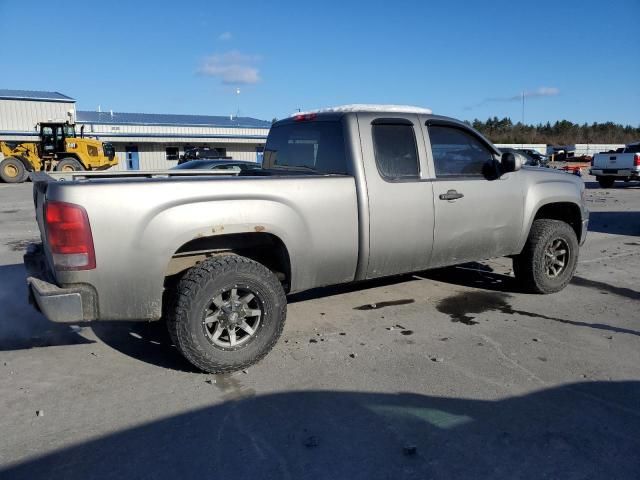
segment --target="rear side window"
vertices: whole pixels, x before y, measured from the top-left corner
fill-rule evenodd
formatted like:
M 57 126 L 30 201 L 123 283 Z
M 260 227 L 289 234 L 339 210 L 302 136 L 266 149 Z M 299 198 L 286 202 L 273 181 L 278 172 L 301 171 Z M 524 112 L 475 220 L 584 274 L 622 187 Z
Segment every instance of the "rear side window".
M 274 169 L 282 168 L 294 170 L 305 170 L 328 174 L 344 174 L 348 173 L 342 124 L 337 121 L 317 121 L 315 122 L 306 122 L 288 123 L 272 127 L 264 150 L 263 168 Z
M 493 160 L 493 154 L 479 139 L 460 128 L 436 125 L 432 125 L 428 127 L 435 168 L 436 177 L 459 176 L 483 176 L 488 166 Z
M 418 156 L 415 136 L 413 126 L 409 124 L 372 124 L 372 132 L 376 164 L 380 173 L 385 179 L 392 180 L 412 178 L 419 178 L 419 171 Z

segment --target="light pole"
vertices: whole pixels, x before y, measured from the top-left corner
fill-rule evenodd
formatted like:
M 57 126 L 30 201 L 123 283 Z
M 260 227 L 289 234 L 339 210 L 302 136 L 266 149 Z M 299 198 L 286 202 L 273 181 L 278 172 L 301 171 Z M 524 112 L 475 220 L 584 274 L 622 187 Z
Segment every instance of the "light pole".
M 236 119 L 238 118 L 240 114 L 239 103 L 239 96 L 241 92 L 240 88 L 236 88 L 236 98 L 237 108 L 236 115 Z

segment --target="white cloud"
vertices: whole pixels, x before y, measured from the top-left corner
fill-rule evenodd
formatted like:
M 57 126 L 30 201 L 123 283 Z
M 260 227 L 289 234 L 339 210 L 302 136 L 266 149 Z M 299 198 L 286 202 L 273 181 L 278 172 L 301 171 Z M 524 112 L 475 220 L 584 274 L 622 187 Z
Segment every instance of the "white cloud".
M 220 78 L 224 84 L 231 84 L 235 85 L 248 84 L 255 84 L 261 81 L 258 69 L 256 65 L 260 60 L 260 56 L 243 54 L 234 50 L 224 53 L 214 54 L 205 58 L 197 72 L 207 76 Z
M 516 101 L 521 100 L 523 95 L 526 98 L 547 97 L 552 96 L 557 96 L 560 92 L 558 88 L 554 87 L 539 87 L 534 90 L 526 90 L 518 94 L 506 97 L 491 97 L 484 100 L 484 102 Z
M 535 98 L 556 96 L 560 94 L 560 90 L 555 87 L 539 87 L 533 90 L 526 90 L 516 95 L 496 97 L 489 97 L 478 103 L 464 108 L 466 110 L 471 110 L 474 108 L 482 106 L 488 103 L 497 102 L 508 102 L 521 101 L 523 97 L 526 98 Z
M 557 87 L 540 87 L 533 91 L 525 91 L 524 94 L 525 97 L 540 97 L 555 96 L 559 95 L 560 91 Z
M 218 37 L 219 40 L 224 41 L 228 41 L 232 39 L 233 37 L 232 33 L 230 32 L 222 32 Z

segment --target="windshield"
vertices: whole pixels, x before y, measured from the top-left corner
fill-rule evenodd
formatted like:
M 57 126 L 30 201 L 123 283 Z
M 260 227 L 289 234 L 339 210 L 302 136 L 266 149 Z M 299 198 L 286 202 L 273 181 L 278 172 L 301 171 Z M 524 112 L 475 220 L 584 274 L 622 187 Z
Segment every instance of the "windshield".
M 342 126 L 339 121 L 318 121 L 314 122 L 306 122 L 286 123 L 273 127 L 270 131 L 264 153 L 263 168 L 288 168 L 294 170 L 304 170 L 330 174 L 347 174 L 347 166 Z

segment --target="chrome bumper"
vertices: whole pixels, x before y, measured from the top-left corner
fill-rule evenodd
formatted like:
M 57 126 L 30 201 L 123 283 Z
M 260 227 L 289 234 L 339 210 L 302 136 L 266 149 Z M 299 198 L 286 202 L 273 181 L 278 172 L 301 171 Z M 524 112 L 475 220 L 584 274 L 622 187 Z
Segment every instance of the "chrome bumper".
M 82 298 L 80 293 L 71 289 L 64 289 L 40 279 L 33 277 L 28 277 L 27 282 L 29 286 L 31 303 L 34 303 L 37 307 L 50 321 L 62 323 L 75 323 L 84 321 Z
M 76 323 L 94 319 L 94 294 L 83 285 L 66 288 L 55 284 L 48 273 L 44 255 L 41 244 L 30 244 L 24 257 L 24 263 L 28 274 L 27 281 L 29 293 L 29 302 L 45 315 L 51 321 L 61 323 Z

